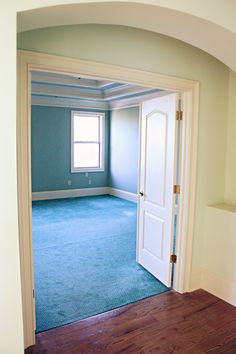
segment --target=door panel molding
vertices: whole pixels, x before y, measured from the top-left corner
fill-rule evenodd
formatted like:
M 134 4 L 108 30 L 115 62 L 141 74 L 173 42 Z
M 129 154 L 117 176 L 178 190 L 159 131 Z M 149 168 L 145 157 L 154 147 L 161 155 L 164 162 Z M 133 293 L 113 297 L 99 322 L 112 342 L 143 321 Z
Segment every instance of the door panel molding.
M 137 259 L 140 264 L 150 272 L 158 279 L 167 286 L 171 286 L 172 265 L 170 262 L 170 257 L 173 252 L 174 226 L 174 210 L 175 196 L 173 192 L 173 185 L 176 184 L 176 162 L 177 136 L 176 131 L 178 124 L 176 117 L 176 112 L 178 108 L 179 98 L 179 94 L 175 93 L 169 93 L 168 95 L 150 100 L 144 101 L 142 105 L 142 116 L 141 125 L 142 135 L 140 143 L 141 152 L 140 161 L 141 168 L 139 189 L 144 191 L 144 198 L 139 199 L 139 215 L 138 219 L 139 239 L 139 243 Z
M 167 152 L 167 135 L 166 137 L 167 131 L 167 117 L 168 119 L 166 112 L 164 112 L 160 110 L 154 110 L 151 112 L 146 116 L 145 125 L 146 134 L 145 139 L 145 144 L 147 144 L 147 140 L 148 130 L 149 129 L 148 125 L 150 125 L 150 118 L 154 116 L 159 114 L 161 116 L 165 130 L 164 132 L 165 136 L 165 143 L 163 147 L 163 149 L 164 157 L 166 156 Z M 166 174 L 166 162 L 165 158 L 164 159 L 164 171 L 162 181 L 163 189 L 164 191 L 160 197 L 160 199 L 162 199 L 159 204 L 155 203 L 160 207 L 165 207 L 165 194 Z M 147 164 L 149 160 L 148 157 L 148 152 L 147 147 L 146 145 L 145 158 L 145 173 L 147 169 Z M 146 172 L 144 175 L 144 192 L 146 195 L 147 177 L 148 179 Z
M 179 220 L 177 228 L 177 247 L 178 260 L 175 273 L 174 289 L 181 293 L 190 290 L 190 282 L 195 203 L 198 128 L 199 83 L 195 81 L 124 67 L 56 56 L 40 53 L 18 50 L 18 78 L 17 103 L 18 107 L 17 118 L 18 189 L 18 206 L 19 224 L 21 273 L 24 327 L 24 343 L 26 347 L 35 344 L 34 321 L 34 300 L 33 296 L 34 280 L 32 244 L 31 205 L 31 185 L 30 116 L 31 112 L 30 107 L 31 71 L 42 71 L 85 76 L 97 79 L 106 79 L 119 82 L 126 82 L 142 86 L 183 93 L 183 115 L 182 146 L 180 171 L 182 177 L 179 210 Z

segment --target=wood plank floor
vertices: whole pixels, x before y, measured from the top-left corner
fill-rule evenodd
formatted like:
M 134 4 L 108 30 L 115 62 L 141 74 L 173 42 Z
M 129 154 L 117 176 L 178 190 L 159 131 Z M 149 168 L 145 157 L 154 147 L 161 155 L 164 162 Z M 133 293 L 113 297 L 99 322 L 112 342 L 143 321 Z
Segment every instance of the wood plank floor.
M 38 334 L 36 338 L 36 346 L 26 349 L 25 354 L 75 354 L 84 353 L 93 354 L 100 353 L 104 354 L 133 353 L 145 354 L 150 353 L 166 353 L 196 354 L 200 353 L 229 354 L 236 354 L 236 308 L 202 290 L 198 290 L 192 293 L 181 295 L 172 291 L 155 296 L 94 317 Z

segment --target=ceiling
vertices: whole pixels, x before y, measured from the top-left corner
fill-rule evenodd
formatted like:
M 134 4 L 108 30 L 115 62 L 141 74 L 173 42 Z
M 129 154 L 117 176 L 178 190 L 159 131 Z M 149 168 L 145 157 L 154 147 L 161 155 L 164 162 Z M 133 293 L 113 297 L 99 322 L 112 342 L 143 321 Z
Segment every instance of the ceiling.
M 100 80 L 78 76 L 63 75 L 56 73 L 38 72 L 32 72 L 31 95 L 31 104 L 34 105 L 61 106 L 81 108 L 86 108 L 109 109 L 123 107 L 130 105 L 136 105 L 147 99 L 153 98 L 163 92 L 162 90 L 148 88 L 126 83 L 121 83 L 105 80 Z
M 143 29 L 163 34 L 181 40 L 205 51 L 212 55 L 227 65 L 236 72 L 236 23 L 235 19 L 236 9 L 236 2 L 232 0 L 218 1 L 213 0 L 205 1 L 201 0 L 195 1 L 177 0 L 132 0 L 128 1 L 106 0 L 45 0 L 42 5 L 42 1 L 36 0 L 27 6 L 26 0 L 21 0 L 18 6 L 18 32 L 55 26 L 78 24 L 107 24 L 129 26 Z

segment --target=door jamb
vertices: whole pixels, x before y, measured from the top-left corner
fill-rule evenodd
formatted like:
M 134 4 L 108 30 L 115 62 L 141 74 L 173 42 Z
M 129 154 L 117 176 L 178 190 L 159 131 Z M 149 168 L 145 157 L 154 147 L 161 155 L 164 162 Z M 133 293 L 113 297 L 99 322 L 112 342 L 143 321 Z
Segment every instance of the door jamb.
M 24 332 L 25 348 L 35 344 L 35 308 L 33 292 L 34 288 L 32 235 L 31 175 L 30 126 L 31 105 L 30 101 L 31 83 L 31 71 L 51 71 L 64 74 L 83 75 L 93 78 L 102 79 L 131 83 L 138 85 L 183 93 L 183 116 L 181 162 L 180 173 L 182 177 L 177 230 L 178 235 L 176 249 L 178 260 L 175 271 L 174 289 L 180 293 L 190 291 L 191 262 L 194 221 L 196 180 L 197 151 L 198 141 L 198 116 L 199 94 L 199 83 L 196 81 L 173 77 L 157 73 L 143 71 L 130 68 L 56 56 L 40 53 L 18 50 L 17 71 L 17 103 L 18 107 L 17 120 L 17 151 L 18 173 L 18 206 L 21 273 Z

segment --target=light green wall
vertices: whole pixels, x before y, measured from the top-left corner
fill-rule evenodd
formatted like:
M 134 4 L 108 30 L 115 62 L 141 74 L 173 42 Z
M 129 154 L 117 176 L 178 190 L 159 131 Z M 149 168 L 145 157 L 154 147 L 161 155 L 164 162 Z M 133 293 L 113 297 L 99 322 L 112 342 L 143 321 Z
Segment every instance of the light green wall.
M 236 206 L 231 206 L 224 204 L 220 204 L 213 207 L 205 207 L 205 233 L 204 256 L 204 260 L 201 275 L 201 287 L 205 290 L 219 297 L 235 306 L 236 306 L 236 260 L 235 256 L 236 242 L 235 232 L 236 228 Z
M 229 95 L 228 118 L 227 141 L 226 167 L 225 195 L 225 201 L 230 204 L 236 205 L 236 73 L 230 71 L 229 90 Z
M 200 84 L 199 146 L 198 151 L 196 210 L 194 232 L 193 256 L 192 267 L 193 272 L 202 266 L 203 231 L 204 205 L 220 202 L 224 199 L 226 138 L 228 81 L 229 71 L 227 67 L 214 58 L 204 52 L 182 42 L 165 36 L 150 32 L 121 26 L 89 25 L 78 25 L 44 29 L 21 33 L 18 37 L 18 48 L 70 57 L 90 60 L 99 62 L 119 65 L 191 79 L 198 80 Z

